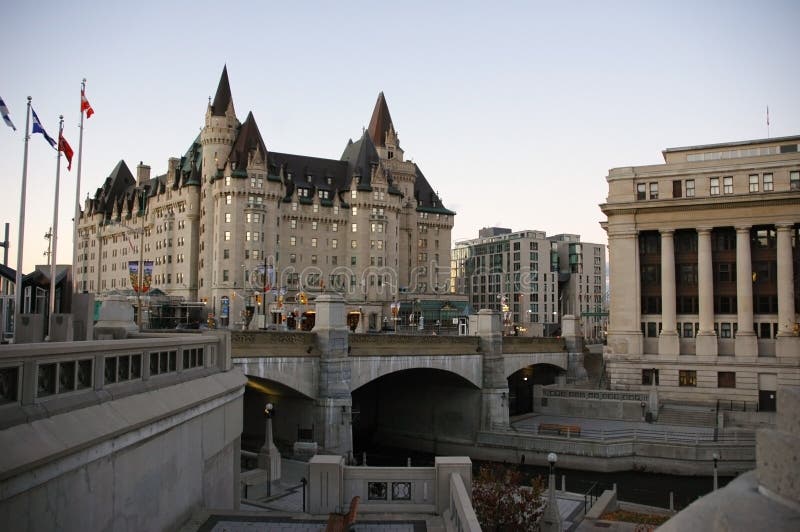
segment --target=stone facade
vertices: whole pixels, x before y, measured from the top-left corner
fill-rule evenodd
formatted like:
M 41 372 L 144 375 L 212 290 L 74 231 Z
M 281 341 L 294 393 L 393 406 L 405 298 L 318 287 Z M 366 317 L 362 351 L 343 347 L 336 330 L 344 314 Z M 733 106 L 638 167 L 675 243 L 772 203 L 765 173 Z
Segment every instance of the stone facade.
M 604 310 L 605 282 L 605 245 L 580 242 L 580 235 L 562 234 L 548 237 L 545 232 L 532 230 L 513 232 L 509 229 L 497 228 L 483 228 L 478 239 L 456 242 L 451 258 L 451 284 L 457 292 L 467 295 L 474 309 L 493 309 L 503 312 L 505 334 L 512 333 L 515 326 L 525 335 L 546 336 L 560 334 L 562 315 L 576 315 L 580 320 L 584 337 L 594 339 L 601 339 L 605 326 Z
M 256 315 L 255 324 L 284 323 L 291 312 L 296 319 L 288 320 L 288 327 L 310 329 L 314 319 L 313 295 L 324 288 L 334 289 L 347 297 L 349 312 L 358 314 L 358 330 L 379 329 L 385 317 L 391 317 L 390 303 L 406 297 L 435 299 L 448 290 L 449 274 L 446 267 L 455 212 L 446 209 L 415 162 L 405 160 L 383 93 L 379 95 L 368 130 L 357 141 L 349 140 L 340 160 L 274 152 L 266 147 L 252 113 L 242 122 L 236 116 L 227 73 L 224 69 L 215 97 L 206 110 L 204 127 L 183 156 L 169 160 L 166 174 L 151 178 L 149 165 L 139 164 L 135 178 L 122 160 L 92 199 L 88 199 L 80 216 L 76 282 L 80 291 L 94 292 L 101 298 L 110 292 L 131 290 L 128 261 L 153 261 L 153 287 L 188 301 L 201 301 L 225 326 L 244 321 L 247 306 Z
M 663 398 L 707 402 L 722 400 L 738 401 L 741 407 L 774 410 L 777 386 L 800 384 L 800 342 L 797 311 L 800 298 L 800 136 L 668 149 L 663 152 L 665 164 L 610 169 L 608 177 L 609 196 L 601 208 L 608 218 L 603 224 L 609 238 L 611 301 L 606 362 L 612 388 L 640 390 L 655 379 Z

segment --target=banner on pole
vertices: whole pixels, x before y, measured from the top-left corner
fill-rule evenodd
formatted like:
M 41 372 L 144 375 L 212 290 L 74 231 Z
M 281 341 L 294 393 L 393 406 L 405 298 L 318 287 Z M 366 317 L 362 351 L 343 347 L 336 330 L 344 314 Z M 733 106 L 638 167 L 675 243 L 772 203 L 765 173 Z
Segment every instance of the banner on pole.
M 151 286 L 153 267 L 153 261 L 143 261 L 143 271 L 141 292 L 144 293 L 148 292 Z M 129 275 L 131 286 L 135 292 L 140 292 L 139 281 L 139 261 L 129 261 Z

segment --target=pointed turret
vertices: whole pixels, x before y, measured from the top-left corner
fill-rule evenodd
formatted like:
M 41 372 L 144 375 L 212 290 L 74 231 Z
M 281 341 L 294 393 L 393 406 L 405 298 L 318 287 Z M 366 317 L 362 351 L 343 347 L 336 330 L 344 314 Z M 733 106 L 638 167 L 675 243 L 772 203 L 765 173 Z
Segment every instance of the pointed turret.
M 369 135 L 373 143 L 378 147 L 386 147 L 387 134 L 390 130 L 394 132 L 394 127 L 383 92 L 380 92 L 372 114 L 368 129 Z
M 211 105 L 211 114 L 215 116 L 225 116 L 229 106 L 232 106 L 232 99 L 226 64 L 223 68 L 222 73 L 214 99 Z
M 266 166 L 268 152 L 253 115 L 251 111 L 240 129 L 230 155 L 229 160 L 234 170 L 233 175 L 236 177 L 247 177 L 247 168 L 250 163 L 260 164 Z
M 354 143 L 350 140 L 340 160 L 348 162 L 348 179 L 358 178 L 357 187 L 360 190 L 371 190 L 371 183 L 373 168 L 377 168 L 380 162 L 380 157 L 369 135 L 365 131 L 361 139 Z

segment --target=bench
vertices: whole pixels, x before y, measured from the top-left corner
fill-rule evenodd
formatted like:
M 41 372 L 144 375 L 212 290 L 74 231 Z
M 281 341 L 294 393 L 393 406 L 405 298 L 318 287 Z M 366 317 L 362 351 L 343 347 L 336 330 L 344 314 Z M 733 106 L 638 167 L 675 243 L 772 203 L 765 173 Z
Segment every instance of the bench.
M 326 532 L 346 532 L 355 521 L 357 515 L 357 511 L 360 500 L 360 496 L 356 496 L 351 500 L 349 512 L 345 514 L 337 513 L 330 513 L 327 523 Z
M 581 427 L 576 425 L 548 424 L 540 424 L 538 427 L 538 434 L 550 434 L 564 436 L 580 436 L 581 432 Z

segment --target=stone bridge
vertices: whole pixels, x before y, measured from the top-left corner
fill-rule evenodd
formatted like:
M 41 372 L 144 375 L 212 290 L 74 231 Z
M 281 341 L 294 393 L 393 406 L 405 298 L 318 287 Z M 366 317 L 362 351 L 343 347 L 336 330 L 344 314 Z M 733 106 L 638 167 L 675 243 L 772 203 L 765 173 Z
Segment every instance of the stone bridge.
M 351 393 L 385 375 L 409 369 L 434 369 L 458 375 L 481 393 L 481 428 L 508 424 L 508 377 L 522 368 L 543 364 L 554 366 L 565 375 L 578 360 L 577 356 L 570 356 L 562 339 L 520 337 L 503 337 L 499 313 L 486 310 L 479 311 L 476 335 L 455 337 L 383 334 L 350 334 L 346 326 L 344 300 L 338 295 L 324 294 L 316 299 L 317 317 L 313 332 L 248 331 L 234 332 L 231 338 L 234 363 L 248 376 L 278 383 L 314 401 L 316 425 L 326 430 L 319 443 L 328 451 L 345 454 L 352 449 L 348 412 L 352 406 Z

